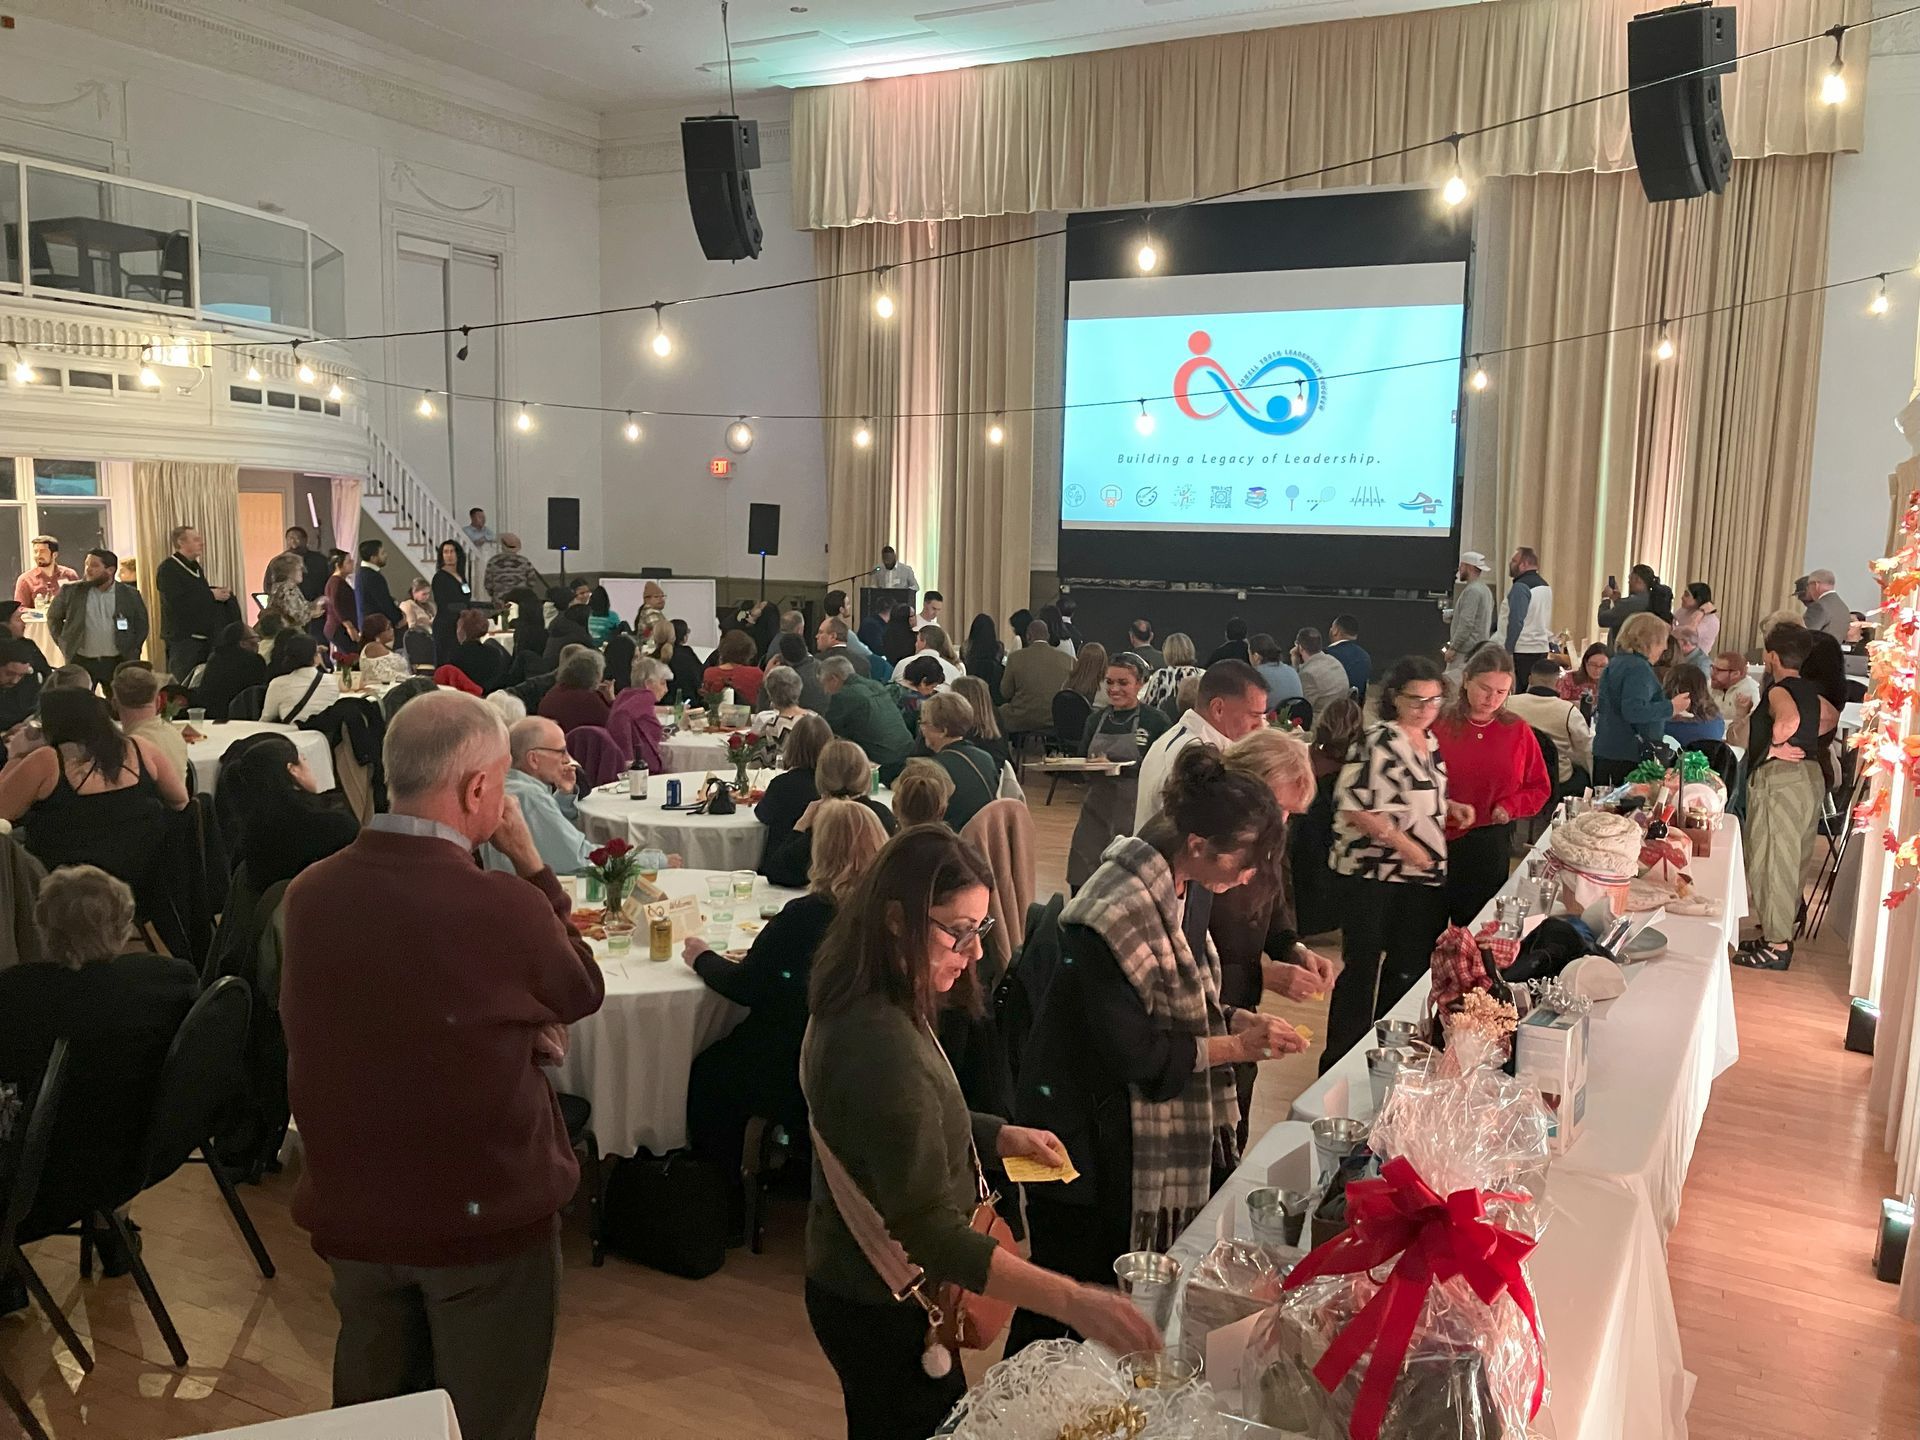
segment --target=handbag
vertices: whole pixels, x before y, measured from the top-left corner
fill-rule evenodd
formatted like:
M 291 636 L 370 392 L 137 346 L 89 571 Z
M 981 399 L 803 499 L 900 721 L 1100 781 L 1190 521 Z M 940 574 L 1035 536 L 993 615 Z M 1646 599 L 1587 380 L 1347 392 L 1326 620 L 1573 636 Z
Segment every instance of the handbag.
M 954 1349 L 982 1350 L 990 1347 L 1009 1326 L 1014 1304 L 965 1290 L 956 1284 L 943 1285 L 930 1297 L 925 1274 L 887 1230 L 885 1221 L 814 1127 L 810 1127 L 815 1150 L 838 1212 L 869 1263 L 897 1301 L 913 1300 L 926 1312 L 929 1327 L 921 1366 L 931 1378 L 942 1378 L 950 1371 Z M 977 1201 L 969 1220 L 969 1229 L 990 1236 L 998 1247 L 1013 1248 L 1013 1233 L 995 1209 L 998 1196 L 989 1189 L 977 1151 L 969 1140 L 969 1153 L 976 1179 Z
M 716 778 L 706 782 L 706 794 L 696 813 L 714 816 L 735 814 L 737 808 L 730 786 L 723 780 Z

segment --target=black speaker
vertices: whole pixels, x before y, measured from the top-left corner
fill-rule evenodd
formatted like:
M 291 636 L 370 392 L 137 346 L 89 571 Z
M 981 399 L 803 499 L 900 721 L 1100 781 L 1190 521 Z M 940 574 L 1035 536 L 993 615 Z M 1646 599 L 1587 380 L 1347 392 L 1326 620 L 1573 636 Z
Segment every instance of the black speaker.
M 748 172 L 760 167 L 757 122 L 732 116 L 694 117 L 682 121 L 683 160 L 691 215 L 704 253 L 709 260 L 736 260 L 759 256 L 764 234 L 755 209 Z
M 747 550 L 750 555 L 778 555 L 781 508 L 779 504 L 751 503 L 750 508 Z
M 547 548 L 553 550 L 577 551 L 580 547 L 580 503 L 578 498 L 549 498 L 548 503 L 547 525 L 548 529 Z
M 1733 72 L 1738 58 L 1734 7 L 1699 2 L 1633 16 L 1627 26 L 1630 129 L 1640 182 L 1648 199 L 1655 202 L 1690 198 L 1724 191 L 1734 159 L 1722 112 L 1719 75 Z

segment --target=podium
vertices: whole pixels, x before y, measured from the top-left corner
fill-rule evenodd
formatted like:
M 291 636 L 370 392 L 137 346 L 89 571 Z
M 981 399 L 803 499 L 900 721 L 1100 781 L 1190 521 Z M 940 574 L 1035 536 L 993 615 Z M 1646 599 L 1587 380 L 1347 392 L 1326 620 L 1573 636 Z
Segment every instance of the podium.
M 863 618 L 880 606 L 904 603 L 911 607 L 915 604 L 917 592 L 911 589 L 862 586 L 860 593 L 860 611 Z

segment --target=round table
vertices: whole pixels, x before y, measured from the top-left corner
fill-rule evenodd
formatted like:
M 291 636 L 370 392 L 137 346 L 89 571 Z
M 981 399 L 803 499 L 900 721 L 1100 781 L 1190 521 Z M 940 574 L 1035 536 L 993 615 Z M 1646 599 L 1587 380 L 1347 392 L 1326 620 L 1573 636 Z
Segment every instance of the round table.
M 259 734 L 278 734 L 290 739 L 311 770 L 323 793 L 334 788 L 336 780 L 330 747 L 325 734 L 277 723 L 254 721 L 203 721 L 193 725 L 205 738 L 188 745 L 188 757 L 194 767 L 197 791 L 208 796 L 215 794 L 220 760 L 228 748 L 242 738 Z M 186 722 L 176 722 L 184 729 Z
M 691 1065 L 699 1052 L 728 1033 L 747 1012 L 713 992 L 682 960 L 680 944 L 666 961 L 650 960 L 645 929 L 636 931 L 631 951 L 619 960 L 608 955 L 605 941 L 590 941 L 605 978 L 606 996 L 600 1011 L 572 1025 L 568 1058 L 552 1072 L 556 1089 L 585 1097 L 592 1106 L 592 1125 L 602 1153 L 626 1156 L 645 1148 L 659 1155 L 686 1145 L 686 1104 Z M 759 879 L 752 901 L 736 902 L 736 925 L 727 949 L 744 950 L 752 944 L 753 935 L 738 922 L 758 922 L 762 905 L 787 903 L 802 892 L 774 887 Z M 670 896 L 700 896 L 705 919 L 707 870 L 660 871 L 656 885 Z
M 660 747 L 667 772 L 675 774 L 694 772 L 704 775 L 708 771 L 731 776 L 732 765 L 727 753 L 728 731 L 710 731 L 698 732 L 680 731 L 665 739 Z
M 636 800 L 629 797 L 624 777 L 578 800 L 578 811 L 583 832 L 597 845 L 617 836 L 643 847 L 650 846 L 681 856 L 688 867 L 721 870 L 754 870 L 759 866 L 767 829 L 756 817 L 751 802 L 737 802 L 734 814 L 721 816 L 699 815 L 664 809 L 668 779 L 680 780 L 683 806 L 697 801 L 706 771 L 675 774 L 650 776 L 648 797 Z M 763 785 L 775 772 L 769 769 L 751 772 L 756 785 Z

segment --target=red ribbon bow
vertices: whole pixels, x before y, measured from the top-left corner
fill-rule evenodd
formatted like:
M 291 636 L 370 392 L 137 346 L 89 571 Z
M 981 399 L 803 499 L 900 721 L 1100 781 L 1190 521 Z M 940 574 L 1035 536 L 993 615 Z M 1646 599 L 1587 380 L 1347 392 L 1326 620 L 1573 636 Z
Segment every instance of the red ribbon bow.
M 1523 1200 L 1525 1196 L 1463 1188 L 1442 1199 L 1403 1156 L 1386 1162 L 1381 1178 L 1352 1182 L 1346 1189 L 1350 1229 L 1310 1252 L 1287 1277 L 1283 1289 L 1291 1290 L 1321 1276 L 1362 1273 L 1393 1262 L 1391 1276 L 1334 1339 L 1312 1372 L 1329 1394 L 1372 1349 L 1348 1431 L 1353 1440 L 1376 1440 L 1428 1295 L 1435 1283 L 1459 1276 L 1490 1307 L 1503 1292 L 1511 1297 L 1532 1328 L 1537 1359 L 1529 1419 L 1537 1414 L 1545 1398 L 1546 1369 L 1537 1306 L 1521 1264 L 1537 1242 L 1487 1219 L 1484 1206 L 1487 1199 Z

